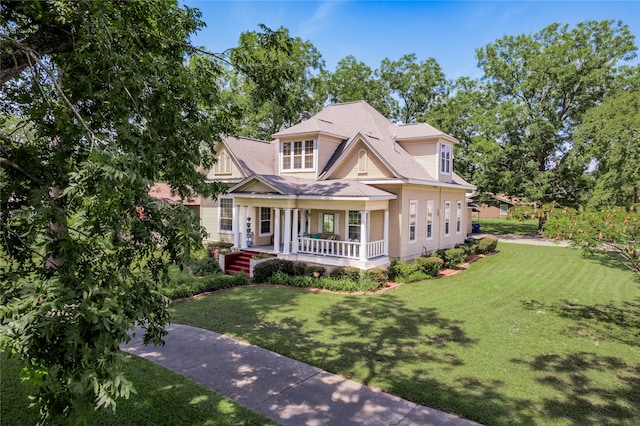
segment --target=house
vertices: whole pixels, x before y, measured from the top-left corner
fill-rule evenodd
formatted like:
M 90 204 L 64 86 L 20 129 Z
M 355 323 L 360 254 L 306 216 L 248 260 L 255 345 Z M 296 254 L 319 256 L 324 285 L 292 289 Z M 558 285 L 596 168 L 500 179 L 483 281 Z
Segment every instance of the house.
M 216 200 L 202 199 L 201 218 L 211 241 L 231 241 L 237 249 L 268 252 L 283 258 L 327 266 L 353 266 L 363 269 L 388 266 L 394 258 L 410 260 L 428 252 L 462 243 L 471 231 L 471 213 L 464 194 L 476 188 L 454 173 L 453 146 L 459 141 L 425 123 L 395 125 L 364 101 L 329 105 L 314 116 L 275 134 L 272 141 L 228 137 L 216 144 L 217 164 L 207 173 L 208 179 L 225 182 L 230 189 Z
M 525 204 L 522 200 L 502 194 L 484 193 L 473 195 L 474 202 L 478 207 L 478 217 L 481 218 L 506 219 L 508 215 L 508 210 L 512 207 Z
M 149 188 L 149 195 L 154 198 L 164 201 L 169 204 L 181 203 L 194 213 L 197 217 L 201 217 L 201 197 L 197 196 L 183 199 L 176 195 L 172 194 L 170 185 L 163 183 L 156 183 Z

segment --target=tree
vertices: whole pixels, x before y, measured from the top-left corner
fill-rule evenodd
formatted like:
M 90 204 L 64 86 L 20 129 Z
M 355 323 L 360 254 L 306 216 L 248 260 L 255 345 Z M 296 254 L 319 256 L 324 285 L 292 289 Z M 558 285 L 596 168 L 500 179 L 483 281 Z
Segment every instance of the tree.
M 576 245 L 588 252 L 598 252 L 611 257 L 634 272 L 640 280 L 640 213 L 637 205 L 633 205 L 627 210 L 620 208 L 609 208 L 598 211 L 579 211 L 569 208 L 547 208 L 549 218 L 545 224 L 543 235 L 558 240 L 570 240 Z
M 210 167 L 213 138 L 224 130 L 201 109 L 217 103 L 217 64 L 202 60 L 187 66 L 185 59 L 196 50 L 187 44 L 190 35 L 203 25 L 198 12 L 169 1 L 127 2 L 23 1 L 0 4 L 0 62 L 3 89 L 0 101 L 0 234 L 0 281 L 2 288 L 0 299 L 1 348 L 24 361 L 26 374 L 36 386 L 36 397 L 44 418 L 53 414 L 68 414 L 83 407 L 115 407 L 115 398 L 128 395 L 133 389 L 119 368 L 123 357 L 118 349 L 138 324 L 145 329 L 144 342 L 161 343 L 168 317 L 168 300 L 161 291 L 170 263 L 180 263 L 195 245 L 201 245 L 201 228 L 186 208 L 157 202 L 147 195 L 150 184 L 163 179 L 182 197 L 195 193 L 214 197 L 221 187 L 207 183 L 197 166 Z
M 495 124 L 495 117 L 497 106 L 490 87 L 482 82 L 465 77 L 461 77 L 451 85 L 451 94 L 439 105 L 429 111 L 429 123 L 446 133 L 455 137 L 460 143 L 454 147 L 455 169 L 457 173 L 467 180 L 473 182 L 480 191 L 493 187 L 495 177 L 499 175 L 497 169 L 500 158 L 500 151 L 495 142 L 498 137 Z
M 599 208 L 607 206 L 623 206 L 628 208 L 632 205 L 640 202 L 640 90 L 622 90 L 607 98 L 600 104 L 587 111 L 583 120 L 575 134 L 576 147 L 589 162 L 593 161 L 595 165 L 593 173 L 595 184 L 587 204 L 588 208 Z
M 397 108 L 397 103 L 391 96 L 390 90 L 386 86 L 380 79 L 376 78 L 374 71 L 364 63 L 359 61 L 353 56 L 350 55 L 339 61 L 333 73 L 325 72 L 322 74 L 329 102 L 334 103 L 364 100 L 386 117 L 391 117 L 391 112 Z
M 245 106 L 235 112 L 243 117 L 244 126 L 239 130 L 242 135 L 265 139 L 285 127 L 291 126 L 299 121 L 301 112 L 318 110 L 323 102 L 316 96 L 319 91 L 320 80 L 317 74 L 322 70 L 324 63 L 320 54 L 312 44 L 297 37 L 292 39 L 287 29 L 282 27 L 274 31 L 260 24 L 261 32 L 252 31 L 241 33 L 238 46 L 228 51 L 228 60 L 237 74 L 232 93 L 227 92 L 227 97 L 239 96 L 241 100 L 232 104 Z
M 393 61 L 388 58 L 383 59 L 377 74 L 392 93 L 399 98 L 400 102 L 394 112 L 395 118 L 405 123 L 412 123 L 418 120 L 425 120 L 429 110 L 439 104 L 446 95 L 447 84 L 444 74 L 435 59 L 431 58 L 421 62 L 416 62 L 416 55 L 413 53 L 402 56 L 398 61 Z
M 507 36 L 477 51 L 477 57 L 499 105 L 495 115 L 496 131 L 495 149 L 500 151 L 497 173 L 493 178 L 494 187 L 488 189 L 542 204 L 555 201 L 564 205 L 578 205 L 589 183 L 584 173 L 588 166 L 581 157 L 572 154 L 573 136 L 585 113 L 603 99 L 613 89 L 616 76 L 620 71 L 618 62 L 633 59 L 636 49 L 629 28 L 620 22 L 606 21 L 585 21 L 571 29 L 566 25 L 553 24 L 532 35 Z

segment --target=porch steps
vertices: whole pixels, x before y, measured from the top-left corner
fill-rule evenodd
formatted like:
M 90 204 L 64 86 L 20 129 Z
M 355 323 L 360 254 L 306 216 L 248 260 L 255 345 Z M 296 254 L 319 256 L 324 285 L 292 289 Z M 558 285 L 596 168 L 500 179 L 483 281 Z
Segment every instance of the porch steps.
M 256 256 L 261 254 L 260 252 L 243 250 L 238 253 L 238 255 L 233 257 L 233 259 L 229 260 L 225 268 L 225 274 L 230 275 L 236 274 L 241 272 L 249 275 L 250 271 L 250 261 L 253 256 Z

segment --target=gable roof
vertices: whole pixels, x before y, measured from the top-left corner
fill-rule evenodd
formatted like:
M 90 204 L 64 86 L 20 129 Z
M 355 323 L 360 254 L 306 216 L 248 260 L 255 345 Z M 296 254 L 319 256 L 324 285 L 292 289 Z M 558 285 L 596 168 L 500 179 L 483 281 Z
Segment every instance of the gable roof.
M 160 200 L 164 201 L 170 204 L 181 203 L 186 206 L 190 205 L 193 206 L 199 206 L 201 203 L 201 196 L 195 196 L 182 199 L 181 197 L 172 193 L 171 186 L 165 183 L 155 183 L 150 187 L 148 192 L 151 197 Z
M 265 175 L 253 175 L 243 180 L 233 187 L 229 189 L 229 193 L 243 193 L 242 188 L 253 182 L 261 182 L 274 190 L 274 192 L 284 196 L 299 198 L 354 198 L 377 199 L 396 199 L 395 195 L 381 189 L 353 180 L 341 179 L 320 181 L 314 179 L 300 178 L 289 176 Z
M 343 150 L 333 155 L 326 167 L 320 174 L 320 179 L 328 179 L 339 163 L 351 153 L 358 141 L 362 140 L 371 150 L 392 172 L 397 178 L 436 181 L 397 141 L 433 138 L 442 138 L 452 143 L 459 143 L 456 139 L 425 123 L 419 123 L 407 125 L 395 125 L 365 101 L 331 104 L 309 119 L 273 135 L 274 138 L 279 138 L 295 136 L 310 132 L 317 132 L 337 136 L 346 141 L 337 148 Z
M 227 148 L 229 153 L 237 165 L 245 176 L 249 176 L 255 174 L 276 174 L 277 144 L 278 143 L 243 137 L 238 138 L 236 137 L 228 136 L 223 138 L 222 142 Z

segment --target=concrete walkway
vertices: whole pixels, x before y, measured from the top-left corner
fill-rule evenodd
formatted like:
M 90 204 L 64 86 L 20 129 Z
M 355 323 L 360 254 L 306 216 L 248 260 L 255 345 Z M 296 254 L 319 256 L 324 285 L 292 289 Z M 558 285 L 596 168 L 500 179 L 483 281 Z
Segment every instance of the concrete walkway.
M 570 242 L 565 240 L 559 241 L 544 238 L 539 236 L 507 234 L 473 234 L 474 239 L 475 238 L 492 237 L 497 238 L 499 242 L 534 245 L 547 246 L 570 247 Z
M 214 332 L 178 324 L 173 324 L 167 327 L 169 333 L 162 347 L 142 345 L 142 330 L 127 344 L 120 347 L 124 351 L 156 363 L 187 376 L 222 395 L 230 397 L 242 405 L 266 416 L 283 425 L 329 425 L 333 426 L 352 425 L 428 425 L 469 426 L 478 424 L 440 411 L 413 403 L 275 353 Z

